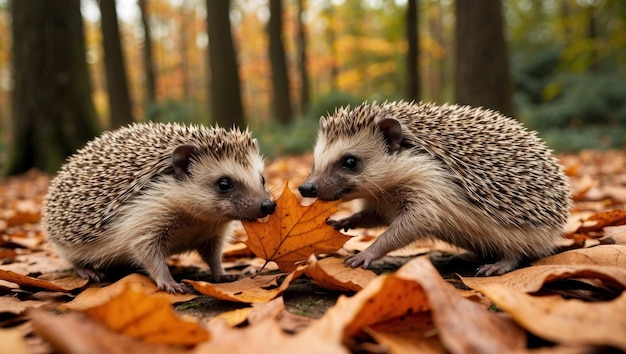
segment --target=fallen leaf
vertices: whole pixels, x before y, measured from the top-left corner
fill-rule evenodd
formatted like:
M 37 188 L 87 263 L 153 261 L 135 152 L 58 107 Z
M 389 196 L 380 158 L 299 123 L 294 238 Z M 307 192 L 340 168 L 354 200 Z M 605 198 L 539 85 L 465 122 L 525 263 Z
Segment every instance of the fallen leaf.
M 298 262 L 306 261 L 311 254 L 327 253 L 337 251 L 350 237 L 343 234 L 326 224 L 326 220 L 335 212 L 340 201 L 328 201 L 316 200 L 311 206 L 301 206 L 293 192 L 285 185 L 281 196 L 276 200 L 277 208 L 274 214 L 270 215 L 266 223 L 244 221 L 243 225 L 249 237 L 245 243 L 251 251 L 259 257 L 269 261 L 274 261 L 283 272 L 289 272 L 295 269 Z
M 557 343 L 573 345 L 584 345 L 588 344 L 603 346 L 610 345 L 626 351 L 626 320 L 624 316 L 626 312 L 626 292 L 622 293 L 619 297 L 611 301 L 588 303 L 576 299 L 566 300 L 559 296 L 532 296 L 500 284 L 492 284 L 482 287 L 480 291 L 488 297 L 501 309 L 511 315 L 516 322 L 537 336 Z
M 439 337 L 438 332 L 433 322 L 431 313 L 428 311 L 400 317 L 365 328 L 365 332 L 372 336 L 378 343 L 383 345 L 388 348 L 390 353 L 398 354 L 425 353 L 447 353 Z
M 162 354 L 180 354 L 189 352 L 175 347 L 142 342 L 114 332 L 108 329 L 102 324 L 79 312 L 71 312 L 62 316 L 48 311 L 38 309 L 36 310 L 29 310 L 28 314 L 31 319 L 36 332 L 49 342 L 57 353 L 98 353 L 102 354 L 109 353 L 139 353 Z
M 530 293 L 539 291 L 545 284 L 558 280 L 572 278 L 584 278 L 597 279 L 601 281 L 605 284 L 620 291 L 626 289 L 626 268 L 611 267 L 607 266 L 583 265 L 538 265 L 516 270 L 499 276 L 485 277 L 460 277 L 464 284 L 473 289 L 481 291 L 484 286 L 495 284 L 500 284 L 519 291 Z
M 599 246 L 571 250 L 563 252 L 547 257 L 538 260 L 532 263 L 535 265 L 588 265 L 609 266 L 613 266 L 626 268 L 626 245 L 597 245 Z
M 133 290 L 133 285 L 129 285 L 118 295 L 101 305 L 86 309 L 83 312 L 93 319 L 102 323 L 108 328 L 115 332 L 150 343 L 173 345 L 194 345 L 210 338 L 210 334 L 197 323 L 183 320 L 177 316 L 166 298 L 147 295 L 142 292 Z
M 297 278 L 304 273 L 307 265 L 301 265 L 285 277 L 279 287 L 278 280 L 285 275 L 281 274 L 277 275 L 261 275 L 254 277 L 243 278 L 233 282 L 227 283 L 212 283 L 201 281 L 184 280 L 184 282 L 193 286 L 198 292 L 223 300 L 247 303 L 267 302 L 282 294 L 293 280 Z
M 599 212 L 594 214 L 584 220 L 582 225 L 574 232 L 578 233 L 585 233 L 593 231 L 601 231 L 606 226 L 617 226 L 626 224 L 626 210 L 614 210 L 610 211 Z M 586 226 L 584 225 L 590 223 L 594 224 Z
M 30 354 L 31 352 L 26 343 L 20 330 L 16 329 L 0 329 L 0 343 L 2 343 L 2 349 L 0 349 L 0 353 L 13 354 Z
M 380 276 L 371 281 L 365 288 L 349 298 L 341 295 L 336 305 L 328 310 L 325 315 L 303 332 L 313 332 L 319 336 L 338 341 L 347 341 L 362 330 L 380 323 L 403 316 L 431 311 L 432 319 L 444 347 L 452 353 L 466 353 L 470 352 L 493 353 L 509 352 L 522 347 L 525 340 L 523 333 L 512 321 L 490 312 L 480 305 L 462 297 L 453 286 L 444 281 L 427 257 L 419 257 L 410 261 L 393 274 Z
M 208 326 L 211 327 L 213 323 L 221 321 L 225 322 L 228 326 L 233 327 L 241 324 L 245 322 L 251 309 L 250 307 L 249 307 L 223 312 L 212 318 L 209 322 Z
M 309 260 L 309 266 L 306 270 L 306 275 L 310 277 L 313 283 L 321 287 L 326 289 L 346 292 L 351 291 L 357 292 L 363 288 L 373 279 L 377 277 L 376 273 L 362 268 L 357 268 L 353 269 L 345 265 L 342 258 L 328 257 L 318 261 L 313 255 Z
M 294 336 L 286 334 L 282 331 L 278 323 L 273 319 L 269 318 L 257 324 L 240 329 L 228 327 L 224 322 L 216 322 L 211 328 L 212 340 L 201 344 L 196 347 L 194 353 L 200 354 L 209 353 L 248 354 L 252 352 L 257 354 L 272 353 L 316 353 L 333 354 L 337 353 L 346 354 L 350 352 L 339 343 L 328 338 L 316 336 L 309 333 L 300 333 Z
M 31 287 L 53 291 L 62 292 L 69 292 L 74 289 L 69 289 L 61 287 L 49 281 L 39 279 L 16 273 L 12 271 L 0 269 L 0 279 L 14 283 L 20 285 L 20 287 Z
M 268 302 L 262 303 L 256 303 L 252 304 L 252 308 L 248 315 L 248 322 L 252 325 L 259 323 L 269 318 L 277 319 L 281 312 L 285 311 L 285 305 L 282 297 L 278 297 Z
M 122 293 L 122 291 L 130 285 L 136 292 L 140 292 L 144 294 L 150 294 L 154 297 L 164 298 L 170 303 L 183 302 L 188 301 L 197 297 L 197 295 L 191 294 L 171 294 L 163 291 L 159 291 L 154 282 L 146 276 L 134 273 L 129 275 L 118 281 L 108 286 L 100 286 L 88 288 L 82 292 L 72 301 L 68 303 L 59 305 L 59 309 L 65 310 L 69 309 L 74 310 L 82 310 L 103 304 Z
M 0 313 L 10 313 L 16 315 L 22 314 L 25 311 L 30 308 L 35 308 L 47 305 L 51 302 L 47 301 L 21 300 L 14 297 L 2 296 L 0 299 Z

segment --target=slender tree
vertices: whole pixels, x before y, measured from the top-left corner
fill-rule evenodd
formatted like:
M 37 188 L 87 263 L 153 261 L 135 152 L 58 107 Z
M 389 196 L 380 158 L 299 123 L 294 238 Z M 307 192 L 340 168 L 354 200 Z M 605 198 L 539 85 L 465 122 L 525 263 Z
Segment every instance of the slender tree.
M 2 171 L 4 175 L 22 173 L 33 167 L 49 172 L 55 172 L 67 156 L 74 152 L 99 132 L 95 111 L 91 98 L 91 87 L 86 59 L 83 24 L 80 11 L 80 0 L 54 1 L 26 0 L 17 0 L 11 2 L 13 44 L 12 57 L 14 72 L 14 87 L 12 95 L 12 140 L 9 150 L 8 160 Z
M 455 95 L 458 103 L 484 107 L 497 110 L 506 115 L 513 116 L 512 87 L 506 43 L 504 39 L 504 31 L 502 9 L 500 0 L 467 1 L 456 0 L 456 48 Z
M 307 39 L 306 30 L 303 17 L 306 6 L 306 0 L 297 0 L 297 11 L 298 15 L 297 28 L 298 64 L 298 68 L 300 79 L 300 108 L 301 114 L 307 114 L 310 102 L 309 80 L 307 66 Z
M 104 48 L 106 81 L 109 105 L 110 127 L 115 128 L 129 124 L 133 121 L 131 104 L 125 65 L 121 45 L 117 14 L 115 4 L 115 0 L 100 0 L 101 19 L 101 23 L 103 39 L 102 43 Z
M 145 89 L 146 95 L 144 104 L 151 104 L 156 103 L 156 73 L 152 50 L 153 50 L 151 30 L 149 22 L 149 0 L 138 0 L 138 3 L 140 10 L 142 25 L 144 33 L 144 41 L 142 51 L 144 66 L 144 71 Z
M 407 54 L 407 90 L 406 94 L 408 99 L 418 101 L 420 100 L 420 86 L 419 63 L 419 48 L 418 13 L 417 0 L 408 0 L 406 14 L 406 25 L 408 49 Z
M 269 44 L 269 55 L 272 71 L 273 102 L 274 112 L 280 123 L 285 124 L 289 123 L 292 119 L 292 111 L 290 95 L 289 78 L 287 69 L 286 58 L 282 35 L 283 11 L 282 0 L 270 0 L 270 18 L 268 22 Z
M 229 126 L 236 125 L 241 127 L 245 125 L 241 96 L 240 81 L 238 71 L 237 59 L 232 37 L 229 12 L 230 0 L 207 0 L 207 15 L 209 43 L 210 78 L 211 108 L 213 119 L 222 126 Z

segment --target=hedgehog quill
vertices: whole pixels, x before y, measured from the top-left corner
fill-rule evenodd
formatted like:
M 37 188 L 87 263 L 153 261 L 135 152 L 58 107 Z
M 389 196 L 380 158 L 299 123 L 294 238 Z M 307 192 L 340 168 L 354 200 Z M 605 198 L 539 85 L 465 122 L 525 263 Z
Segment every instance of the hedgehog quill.
M 43 220 L 49 239 L 58 252 L 72 263 L 80 276 L 96 281 L 101 281 L 109 267 L 138 266 L 144 268 L 160 289 L 170 292 L 185 292 L 185 287 L 173 279 L 166 263 L 166 256 L 196 249 L 210 268 L 215 282 L 234 281 L 239 276 L 225 273 L 221 263 L 221 251 L 231 221 L 262 218 L 274 212 L 276 205 L 265 189 L 262 173 L 263 163 L 257 142 L 248 131 L 161 123 L 145 123 L 131 125 L 100 135 L 68 159 L 51 183 L 43 207 Z
M 500 275 L 518 267 L 523 260 L 538 258 L 552 253 L 557 239 L 562 236 L 571 203 L 569 184 L 558 162 L 540 139 L 515 120 L 490 110 L 456 105 L 438 105 L 400 101 L 338 109 L 333 115 L 321 118 L 314 154 L 314 165 L 309 178 L 298 188 L 302 196 L 329 200 L 362 200 L 363 209 L 342 220 L 328 220 L 329 224 L 338 229 L 387 225 L 387 229 L 364 251 L 347 257 L 345 263 L 352 267 L 367 266 L 391 251 L 405 246 L 419 239 L 434 237 L 471 251 L 487 263 L 478 268 L 477 275 Z

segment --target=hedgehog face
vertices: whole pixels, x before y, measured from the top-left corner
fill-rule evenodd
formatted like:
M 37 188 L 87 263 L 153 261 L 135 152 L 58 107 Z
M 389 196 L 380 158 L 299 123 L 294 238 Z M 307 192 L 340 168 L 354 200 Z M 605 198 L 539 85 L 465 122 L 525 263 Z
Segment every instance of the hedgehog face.
M 216 157 L 209 154 L 198 154 L 194 156 L 194 151 L 189 154 L 187 171 L 183 170 L 181 162 L 177 164 L 177 156 L 185 162 L 184 149 L 173 154 L 176 176 L 189 192 L 186 198 L 187 208 L 200 218 L 220 218 L 234 220 L 251 220 L 264 217 L 274 212 L 276 205 L 265 189 L 265 181 L 262 174 L 263 168 L 263 161 L 258 151 L 258 146 L 254 145 L 242 156 L 236 159 L 229 156 Z
M 307 180 L 299 189 L 302 195 L 306 197 L 318 197 L 325 200 L 350 200 L 358 198 L 371 198 L 376 199 L 379 194 L 389 188 L 388 183 L 389 176 L 379 172 L 389 170 L 389 165 L 393 163 L 393 156 L 399 148 L 402 135 L 400 124 L 396 120 L 390 119 L 383 119 L 355 130 L 350 134 L 335 134 L 322 124 L 314 151 L 314 164 L 312 172 Z

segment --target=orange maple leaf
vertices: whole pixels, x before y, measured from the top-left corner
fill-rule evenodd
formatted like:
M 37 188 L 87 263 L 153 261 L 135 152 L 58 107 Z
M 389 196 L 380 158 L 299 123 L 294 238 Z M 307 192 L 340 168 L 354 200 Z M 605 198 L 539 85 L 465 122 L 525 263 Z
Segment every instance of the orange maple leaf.
M 326 224 L 326 219 L 336 212 L 339 201 L 328 201 L 316 200 L 311 206 L 302 206 L 286 184 L 282 194 L 276 201 L 277 205 L 276 212 L 269 217 L 266 223 L 244 221 L 243 225 L 248 235 L 248 239 L 244 242 L 255 255 L 268 261 L 274 261 L 282 272 L 290 272 L 297 267 L 296 262 L 305 261 L 311 254 L 326 253 L 338 250 L 350 237 L 339 232 L 332 227 Z

